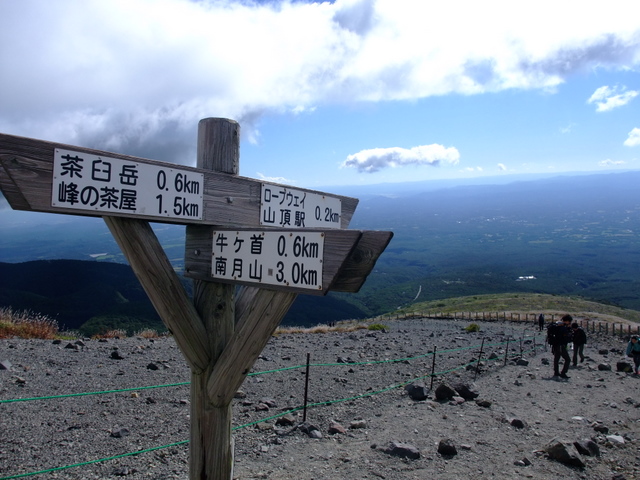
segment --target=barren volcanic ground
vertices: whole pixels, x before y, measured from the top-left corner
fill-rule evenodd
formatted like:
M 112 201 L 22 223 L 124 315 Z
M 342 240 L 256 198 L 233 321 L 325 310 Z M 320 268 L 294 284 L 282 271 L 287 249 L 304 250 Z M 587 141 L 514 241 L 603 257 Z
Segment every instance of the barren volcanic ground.
M 389 321 L 389 330 L 315 334 L 284 334 L 273 337 L 234 400 L 235 478 L 240 479 L 483 479 L 640 479 L 640 378 L 616 370 L 617 362 L 624 360 L 625 339 L 590 335 L 584 363 L 569 371 L 570 379 L 560 381 L 552 378 L 551 355 L 542 344 L 542 335 L 533 341 L 534 325 L 480 322 L 481 332 L 467 334 L 463 329 L 469 322 L 422 320 Z M 12 339 L 0 341 L 0 478 L 73 479 L 117 478 L 146 479 L 184 479 L 188 478 L 189 372 L 173 339 L 128 338 L 74 342 Z M 435 399 L 435 392 L 441 384 L 453 386 L 462 394 L 460 384 L 470 387 L 467 398 Z M 556 451 L 546 448 L 554 439 L 564 443 L 580 467 L 553 458 Z M 285 413 L 304 404 L 306 353 L 311 357 L 307 419 L 302 423 L 303 410 Z M 412 399 L 404 385 L 413 382 L 426 386 L 427 399 Z M 481 373 L 464 366 L 477 359 L 484 340 Z M 93 392 L 97 394 L 16 401 L 9 400 Z M 574 441 L 593 450 L 576 454 Z M 456 450 L 439 451 L 442 439 Z M 430 387 L 435 352 L 435 380 Z

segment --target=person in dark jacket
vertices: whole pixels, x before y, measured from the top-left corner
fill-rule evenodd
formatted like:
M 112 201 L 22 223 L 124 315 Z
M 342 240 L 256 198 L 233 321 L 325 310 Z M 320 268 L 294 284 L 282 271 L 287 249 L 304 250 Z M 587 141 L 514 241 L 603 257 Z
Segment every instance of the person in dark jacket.
M 640 374 L 640 342 L 639 337 L 635 335 L 631 337 L 631 338 L 626 350 L 626 355 L 633 358 L 634 364 L 634 375 Z
M 584 346 L 587 342 L 587 338 L 586 331 L 575 322 L 571 325 L 573 333 L 573 366 L 576 367 L 578 362 L 577 361 L 578 357 L 580 357 L 580 363 L 584 362 Z
M 539 331 L 543 331 L 545 322 L 545 319 L 544 314 L 540 313 L 538 320 Z
M 572 331 L 571 326 L 573 319 L 570 314 L 566 314 L 562 317 L 561 322 L 549 325 L 547 339 L 552 348 L 552 352 L 554 356 L 554 377 L 560 377 L 568 380 L 567 372 L 571 363 L 571 358 L 567 350 L 567 345 L 572 342 Z M 564 359 L 562 371 L 559 370 L 560 357 Z

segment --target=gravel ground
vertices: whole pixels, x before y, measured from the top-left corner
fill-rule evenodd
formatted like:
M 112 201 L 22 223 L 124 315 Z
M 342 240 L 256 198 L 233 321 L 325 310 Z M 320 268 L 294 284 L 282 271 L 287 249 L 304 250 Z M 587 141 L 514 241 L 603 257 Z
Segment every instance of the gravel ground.
M 312 334 L 284 334 L 272 338 L 234 401 L 235 451 L 234 479 L 460 479 L 562 478 L 618 480 L 640 478 L 640 378 L 615 370 L 627 343 L 614 338 L 590 335 L 585 362 L 569 372 L 568 382 L 552 378 L 551 356 L 537 338 L 533 352 L 532 325 L 480 322 L 481 332 L 468 334 L 461 329 L 469 322 L 422 320 L 389 321 L 389 331 Z M 0 403 L 0 479 L 88 462 L 84 465 L 19 478 L 93 479 L 97 478 L 188 479 L 189 393 L 189 371 L 173 339 L 129 339 L 85 340 L 75 348 L 40 340 L 0 340 L 0 370 L 0 400 L 94 392 L 99 394 Z M 554 437 L 570 443 L 590 438 L 599 449 L 600 456 L 581 455 L 582 468 L 559 462 L 543 451 Z M 479 395 L 476 399 L 435 401 L 435 389 L 441 384 L 466 384 Z M 302 409 L 283 417 L 286 411 L 304 404 L 306 354 L 316 366 L 310 368 L 309 404 L 306 423 L 302 423 Z M 428 399 L 412 400 L 401 384 L 417 379 L 427 387 Z M 392 441 L 412 446 L 419 458 L 403 458 L 386 452 Z M 483 360 L 494 354 L 478 375 L 463 366 L 477 358 L 484 338 Z M 438 444 L 448 438 L 458 451 L 455 455 L 439 454 Z M 438 375 L 430 388 L 434 348 Z M 529 365 L 516 365 L 523 337 L 522 350 Z M 509 361 L 504 365 L 507 338 L 509 342 Z M 126 455 L 157 447 L 165 447 L 133 455 Z M 612 370 L 600 370 L 606 363 Z M 94 460 L 123 456 L 99 462 Z

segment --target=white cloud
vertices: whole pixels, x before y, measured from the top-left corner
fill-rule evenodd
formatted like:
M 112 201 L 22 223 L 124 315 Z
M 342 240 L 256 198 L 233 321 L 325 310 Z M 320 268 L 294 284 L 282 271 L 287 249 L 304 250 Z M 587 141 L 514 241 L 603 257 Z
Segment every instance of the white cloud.
M 475 2 L 427 2 L 419 0 L 341 0 L 311 3 L 289 0 L 266 2 L 223 0 L 22 0 L 0 2 L 0 131 L 175 161 L 189 162 L 194 158 L 193 131 L 198 120 L 209 116 L 231 117 L 241 122 L 243 134 L 257 142 L 256 122 L 266 113 L 312 111 L 315 106 L 334 103 L 414 99 L 447 94 L 474 94 L 512 89 L 553 89 L 572 73 L 597 69 L 627 69 L 640 67 L 640 23 L 637 15 L 620 15 L 624 11 L 636 11 L 636 0 L 620 0 L 614 8 L 604 9 L 597 3 L 543 0 L 528 3 L 494 0 Z M 618 103 L 632 92 L 625 92 Z
M 398 147 L 386 148 L 378 148 L 363 150 L 355 154 L 349 155 L 346 160 L 342 163 L 342 167 L 351 167 L 355 168 L 360 172 L 373 173 L 385 168 L 392 167 L 392 168 L 410 165 L 420 165 L 438 166 L 442 163 L 457 164 L 460 156 L 458 150 L 453 147 L 447 148 L 441 145 L 435 144 L 419 146 L 408 149 Z
M 507 168 L 503 163 L 499 163 L 498 162 L 497 167 L 500 171 L 506 171 L 507 169 Z
M 602 161 L 598 162 L 598 166 L 602 167 L 606 167 L 619 166 L 626 164 L 626 162 L 621 160 L 616 161 L 609 159 L 607 159 Z
M 596 111 L 601 112 L 609 111 L 615 108 L 623 106 L 628 103 L 640 93 L 638 91 L 628 90 L 624 87 L 617 87 L 602 86 L 597 89 L 587 101 L 590 104 L 595 103 L 596 107 Z
M 256 172 L 258 178 L 267 182 L 285 184 L 294 184 L 297 182 L 294 180 L 288 179 L 284 177 L 279 177 L 267 176 L 259 172 Z
M 640 146 L 640 128 L 633 128 L 629 133 L 627 138 L 624 143 L 625 146 L 633 147 L 634 146 Z

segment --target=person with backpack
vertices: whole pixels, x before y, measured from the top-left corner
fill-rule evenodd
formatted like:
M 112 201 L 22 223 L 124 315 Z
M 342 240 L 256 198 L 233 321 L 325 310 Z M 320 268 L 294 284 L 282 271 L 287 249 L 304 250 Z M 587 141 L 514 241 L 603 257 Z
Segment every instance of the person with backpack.
M 587 342 L 587 337 L 586 333 L 583 328 L 579 326 L 579 324 L 574 322 L 571 326 L 573 333 L 573 366 L 576 367 L 578 362 L 577 361 L 579 355 L 580 359 L 580 363 L 584 362 L 584 346 Z
M 640 342 L 638 337 L 639 336 L 635 335 L 631 337 L 626 350 L 626 356 L 633 357 L 634 365 L 634 375 L 640 374 Z
M 567 350 L 567 345 L 572 342 L 573 336 L 571 326 L 573 319 L 570 314 L 565 314 L 561 319 L 561 321 L 550 325 L 547 332 L 547 342 L 551 345 L 554 358 L 554 377 L 559 377 L 564 379 L 568 379 L 567 372 L 571 363 L 571 358 Z M 559 370 L 560 357 L 564 359 L 562 371 Z

